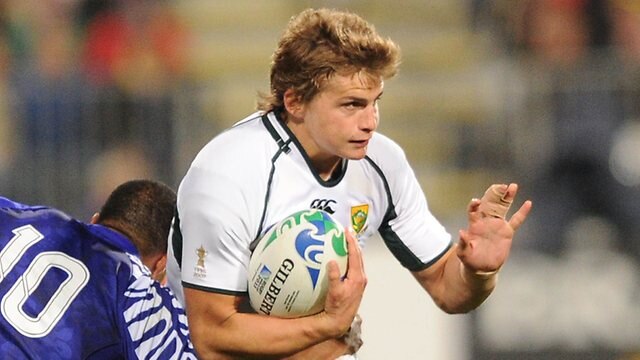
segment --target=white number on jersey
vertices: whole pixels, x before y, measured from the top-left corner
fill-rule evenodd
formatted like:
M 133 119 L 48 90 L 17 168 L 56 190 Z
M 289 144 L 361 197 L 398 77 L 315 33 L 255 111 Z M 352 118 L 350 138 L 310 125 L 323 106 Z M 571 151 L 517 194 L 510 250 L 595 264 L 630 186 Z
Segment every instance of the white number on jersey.
M 3 297 L 0 303 L 0 311 L 5 319 L 18 331 L 25 336 L 32 338 L 38 338 L 46 336 L 58 322 L 80 291 L 87 283 L 90 276 L 88 268 L 80 261 L 61 252 L 47 251 L 39 254 L 34 258 L 29 266 L 7 293 Z M 13 230 L 14 236 L 0 252 L 0 283 L 4 280 L 6 276 L 29 248 L 45 237 L 31 225 L 26 225 Z M 68 277 L 59 287 L 38 315 L 34 317 L 23 312 L 23 306 L 27 299 L 38 287 L 48 271 L 53 268 L 57 268 L 65 272 Z

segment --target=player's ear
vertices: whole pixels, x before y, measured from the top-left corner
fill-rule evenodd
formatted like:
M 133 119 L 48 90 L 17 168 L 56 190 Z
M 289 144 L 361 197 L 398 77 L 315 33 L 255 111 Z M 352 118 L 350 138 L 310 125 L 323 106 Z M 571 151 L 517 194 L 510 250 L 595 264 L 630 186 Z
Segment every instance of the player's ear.
M 91 218 L 90 223 L 93 224 L 97 224 L 97 223 L 99 219 L 100 214 L 97 212 L 96 213 L 95 212 Z
M 304 107 L 302 102 L 300 98 L 293 89 L 289 89 L 284 92 L 283 98 L 284 106 L 287 112 L 295 118 L 303 118 L 303 111 Z
M 151 269 L 152 273 L 152 278 L 164 285 L 166 282 L 166 272 L 167 258 L 166 254 L 164 254 L 154 261 L 153 268 Z

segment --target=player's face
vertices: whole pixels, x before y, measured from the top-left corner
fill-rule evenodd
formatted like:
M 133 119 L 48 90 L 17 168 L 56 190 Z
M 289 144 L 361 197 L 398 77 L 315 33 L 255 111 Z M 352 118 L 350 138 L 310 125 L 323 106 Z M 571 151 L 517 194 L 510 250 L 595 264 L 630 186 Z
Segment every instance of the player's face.
M 342 158 L 357 160 L 364 158 L 367 152 L 367 146 L 379 123 L 378 100 L 382 94 L 383 86 L 382 80 L 373 81 L 368 77 L 356 74 L 351 76 L 336 75 L 329 79 L 323 90 L 319 93 L 309 102 L 302 105 L 302 134 L 296 134 L 310 157 L 328 160 L 333 158 L 337 162 Z

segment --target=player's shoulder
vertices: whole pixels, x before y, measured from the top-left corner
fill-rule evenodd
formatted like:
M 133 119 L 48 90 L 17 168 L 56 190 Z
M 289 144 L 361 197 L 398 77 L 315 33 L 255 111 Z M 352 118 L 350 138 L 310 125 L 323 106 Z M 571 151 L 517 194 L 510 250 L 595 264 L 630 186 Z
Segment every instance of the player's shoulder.
M 0 208 L 12 209 L 15 208 L 22 208 L 27 206 L 28 205 L 21 204 L 4 197 L 0 196 Z
M 53 221 L 59 220 L 65 222 L 71 220 L 70 216 L 62 211 L 54 208 L 43 205 L 31 205 L 20 203 L 5 197 L 0 197 L 0 212 L 13 218 L 20 219 L 25 223 L 28 219 L 32 219 L 36 218 L 44 220 Z
M 262 159 L 275 149 L 277 149 L 274 142 L 266 130 L 262 120 L 263 113 L 257 112 L 250 115 L 217 135 L 204 146 L 193 161 L 192 167 L 196 166 L 202 168 L 218 168 L 234 167 L 239 163 L 256 162 Z
M 378 133 L 374 133 L 367 150 L 367 157 L 374 162 L 383 164 L 387 163 L 396 164 L 399 162 L 405 162 L 406 160 L 405 152 L 399 144 L 384 134 Z

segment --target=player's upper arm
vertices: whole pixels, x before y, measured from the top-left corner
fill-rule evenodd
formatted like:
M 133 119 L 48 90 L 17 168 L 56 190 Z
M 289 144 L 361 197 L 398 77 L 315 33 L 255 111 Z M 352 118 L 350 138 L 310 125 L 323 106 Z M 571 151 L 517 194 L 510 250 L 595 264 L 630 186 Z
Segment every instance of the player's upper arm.
M 225 352 L 224 344 L 230 345 L 236 340 L 231 336 L 236 332 L 222 331 L 228 327 L 233 327 L 234 315 L 244 310 L 247 305 L 246 297 L 233 295 L 229 295 L 205 291 L 192 288 L 184 288 L 186 306 L 189 310 L 187 314 L 189 322 L 191 338 L 200 358 L 220 357 Z
M 247 276 L 246 269 L 250 255 L 249 245 L 255 235 L 251 233 L 251 229 L 257 227 L 250 221 L 260 216 L 252 213 L 243 189 L 233 177 L 223 173 L 213 173 L 208 169 L 192 168 L 179 189 L 177 206 L 183 240 L 181 257 L 182 263 L 182 280 L 187 283 L 198 286 L 238 292 L 246 291 Z M 249 196 L 259 200 L 263 196 Z M 194 269 L 202 270 L 197 273 Z
M 424 269 L 417 271 L 411 271 L 412 274 L 420 284 L 432 297 L 437 296 L 438 290 L 443 284 L 444 269 L 449 256 L 453 254 L 453 247 L 451 247 L 443 256 L 430 266 Z
M 206 148 L 193 164 L 183 179 L 177 193 L 177 205 L 183 242 L 181 258 L 183 282 L 207 288 L 228 290 L 234 292 L 245 292 L 247 284 L 246 264 L 248 264 L 250 255 L 249 244 L 255 239 L 261 218 L 268 174 L 258 165 L 252 165 L 249 160 L 257 162 L 257 157 L 242 153 L 243 149 L 239 144 L 228 144 L 221 140 L 223 146 L 217 142 Z
M 451 247 L 451 236 L 430 210 L 424 193 L 402 149 L 391 140 L 377 133 L 380 145 L 370 151 L 371 159 L 379 169 L 381 176 L 386 183 L 389 200 L 388 215 L 383 221 L 379 229 L 381 235 L 387 246 L 402 265 L 413 271 L 430 267 Z

